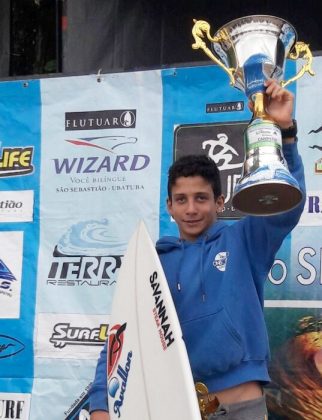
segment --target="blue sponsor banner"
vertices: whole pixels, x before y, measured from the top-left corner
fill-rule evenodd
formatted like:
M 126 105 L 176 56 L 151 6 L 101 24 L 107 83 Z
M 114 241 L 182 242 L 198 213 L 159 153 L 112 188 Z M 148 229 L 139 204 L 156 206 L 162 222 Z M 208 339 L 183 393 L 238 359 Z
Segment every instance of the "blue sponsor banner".
M 99 316 L 96 330 L 102 324 L 106 324 L 118 271 L 126 248 L 127 241 L 139 219 L 144 219 L 154 240 L 158 237 L 158 222 L 161 236 L 177 234 L 176 224 L 170 220 L 166 207 L 168 168 L 176 158 L 185 153 L 204 153 L 212 157 L 220 167 L 224 192 L 227 198 L 226 209 L 222 217 L 232 224 L 241 216 L 230 204 L 233 186 L 239 176 L 243 159 L 243 131 L 251 118 L 245 94 L 230 86 L 228 76 L 216 65 L 112 75 L 105 75 L 100 83 L 92 76 L 0 83 L 0 392 L 33 394 L 30 419 L 46 418 L 49 406 L 56 408 L 51 414 L 52 419 L 75 419 L 88 416 L 88 389 L 94 375 L 96 363 L 85 351 L 87 341 L 57 349 L 51 341 L 56 324 L 68 325 L 63 331 L 87 331 L 90 335 L 95 328 L 82 321 L 81 315 Z M 312 65 L 317 75 L 313 78 L 306 75 L 288 87 L 296 94 L 296 117 L 299 129 L 299 149 L 304 162 L 308 195 L 306 206 L 300 223 L 285 240 L 277 255 L 266 285 L 265 302 L 273 354 L 283 341 L 296 332 L 297 324 L 309 315 L 317 318 L 316 325 L 321 326 L 321 310 L 322 256 L 320 243 L 322 220 L 322 119 L 319 111 L 322 88 L 322 59 L 316 56 Z M 291 78 L 303 63 L 288 61 L 285 79 Z M 36 282 L 38 319 L 35 323 Z
M 217 122 L 226 122 L 239 120 L 249 120 L 250 116 L 248 109 L 244 106 L 245 96 L 243 93 L 230 87 L 228 77 L 221 69 L 216 66 L 207 66 L 203 67 L 185 68 L 164 70 L 162 73 L 163 91 L 163 134 L 161 188 L 160 207 L 160 236 L 176 234 L 177 230 L 175 224 L 171 221 L 166 208 L 167 186 L 167 172 L 174 159 L 175 149 L 174 134 L 177 127 L 184 124 L 203 124 Z M 243 110 L 228 112 L 207 112 L 207 106 L 214 104 L 224 104 L 228 102 L 243 102 Z
M 240 172 L 243 159 L 243 131 L 251 118 L 251 114 L 248 108 L 248 101 L 244 93 L 230 86 L 228 76 L 217 66 L 174 69 L 162 71 L 164 104 L 163 123 L 162 172 L 160 206 L 160 235 L 177 235 L 176 225 L 170 218 L 166 208 L 167 186 L 167 174 L 168 168 L 176 158 L 178 151 L 197 153 L 204 153 L 213 158 L 220 170 L 223 190 L 225 195 L 233 193 L 225 185 L 229 180 L 223 162 L 227 156 L 218 147 L 214 152 L 206 147 L 210 143 L 209 136 L 214 135 L 221 141 L 220 133 L 229 132 L 231 137 L 230 149 L 236 154 L 240 154 L 239 161 L 230 161 L 230 167 L 233 162 L 237 172 L 232 176 L 237 177 Z M 294 295 L 296 287 L 289 287 L 292 278 L 298 274 L 292 264 L 297 258 L 292 238 L 295 233 L 291 233 L 285 240 L 277 255 L 277 261 L 274 265 L 267 286 L 266 299 L 290 299 Z M 294 76 L 296 72 L 296 62 L 288 60 L 285 73 L 285 81 Z M 178 126 L 181 130 L 187 127 L 191 130 L 187 130 L 186 146 L 184 135 L 178 140 Z M 200 131 L 202 140 L 197 147 L 191 143 L 197 142 L 197 136 L 192 133 L 192 129 Z M 242 215 L 235 212 L 227 218 L 227 223 L 232 223 Z M 240 130 L 232 131 L 230 126 L 235 123 L 240 125 Z M 287 88 L 296 94 L 296 83 L 293 83 Z M 305 75 L 306 81 L 309 76 Z
M 306 74 L 295 83 L 290 86 L 293 90 L 296 86 L 296 110 L 295 114 L 298 124 L 298 146 L 304 165 L 307 193 L 307 201 L 299 224 L 293 231 L 290 237 L 285 240 L 283 246 L 278 254 L 270 275 L 267 289 L 266 298 L 271 299 L 270 306 L 321 308 L 321 260 L 322 256 L 321 251 L 322 208 L 321 203 L 322 192 L 321 173 L 319 169 L 319 162 L 322 162 L 322 121 L 321 114 L 315 110 L 320 109 L 322 85 L 322 62 L 321 57 L 315 57 L 313 62 L 314 78 Z M 297 72 L 301 69 L 303 63 L 299 61 L 297 65 Z
M 308 195 L 312 197 L 309 203 L 309 211 L 312 213 L 316 211 L 321 213 L 321 200 L 319 200 L 316 193 L 310 195 L 310 191 L 322 191 L 322 185 L 321 181 L 322 175 L 322 115 L 320 111 L 321 105 L 322 73 L 322 61 L 321 57 L 314 57 L 313 66 L 315 73 L 314 77 L 305 76 L 298 80 L 298 89 L 296 115 L 298 121 L 299 133 L 299 145 L 302 156 L 305 163 L 305 170 Z
M 10 285 L 4 281 L 4 272 L 0 277 L 0 301 L 1 305 L 0 318 L 0 387 L 2 392 L 30 392 L 32 388 L 34 357 L 33 345 L 35 306 L 36 278 L 36 262 L 38 256 L 39 234 L 39 186 L 40 136 L 41 106 L 40 101 L 40 81 L 26 81 L 5 82 L 0 84 L 0 233 L 2 241 L 0 245 L 0 258 L 2 262 L 2 268 L 7 267 L 7 275 L 10 271 L 12 276 Z M 8 220 L 12 223 L 3 223 Z

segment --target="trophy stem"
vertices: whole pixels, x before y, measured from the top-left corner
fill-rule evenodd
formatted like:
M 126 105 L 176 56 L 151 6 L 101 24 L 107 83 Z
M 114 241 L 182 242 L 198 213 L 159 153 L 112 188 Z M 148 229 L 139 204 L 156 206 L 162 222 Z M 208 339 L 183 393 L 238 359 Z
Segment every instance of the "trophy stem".
M 267 97 L 263 92 L 258 92 L 253 95 L 252 96 L 252 100 L 254 104 L 253 118 L 256 119 L 256 118 L 268 120 L 272 120 L 269 116 L 266 111 L 266 107 Z

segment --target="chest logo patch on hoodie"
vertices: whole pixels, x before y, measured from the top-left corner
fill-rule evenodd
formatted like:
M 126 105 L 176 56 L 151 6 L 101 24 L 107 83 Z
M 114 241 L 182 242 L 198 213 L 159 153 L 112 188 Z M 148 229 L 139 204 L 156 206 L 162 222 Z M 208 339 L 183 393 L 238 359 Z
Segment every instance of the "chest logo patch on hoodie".
M 226 267 L 229 253 L 222 251 L 224 252 L 219 252 L 215 257 L 214 261 L 213 262 L 214 267 L 216 267 L 219 271 L 223 271 L 222 272 L 226 270 Z

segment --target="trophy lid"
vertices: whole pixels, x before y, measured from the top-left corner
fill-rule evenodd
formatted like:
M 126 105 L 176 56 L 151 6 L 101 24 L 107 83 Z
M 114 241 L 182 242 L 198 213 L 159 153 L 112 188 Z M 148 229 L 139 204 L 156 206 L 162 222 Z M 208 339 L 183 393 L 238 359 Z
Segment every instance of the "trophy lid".
M 288 25 L 292 30 L 295 34 L 297 40 L 297 34 L 295 29 L 293 25 L 284 19 L 282 18 L 270 15 L 249 15 L 247 16 L 241 17 L 230 21 L 218 29 L 217 32 L 220 32 L 223 28 L 232 27 L 234 28 L 238 26 L 243 26 L 250 23 L 254 24 L 258 23 L 259 24 L 273 25 L 279 28 L 283 28 L 284 25 Z

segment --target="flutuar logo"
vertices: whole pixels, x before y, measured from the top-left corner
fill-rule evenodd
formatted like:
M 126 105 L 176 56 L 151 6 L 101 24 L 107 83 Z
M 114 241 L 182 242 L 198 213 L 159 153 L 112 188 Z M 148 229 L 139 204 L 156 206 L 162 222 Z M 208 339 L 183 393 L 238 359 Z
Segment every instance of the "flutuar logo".
M 105 129 L 128 128 L 135 128 L 136 122 L 136 109 L 127 109 L 123 110 L 106 110 L 96 111 L 74 112 L 65 112 L 65 131 L 78 130 L 90 130 Z

